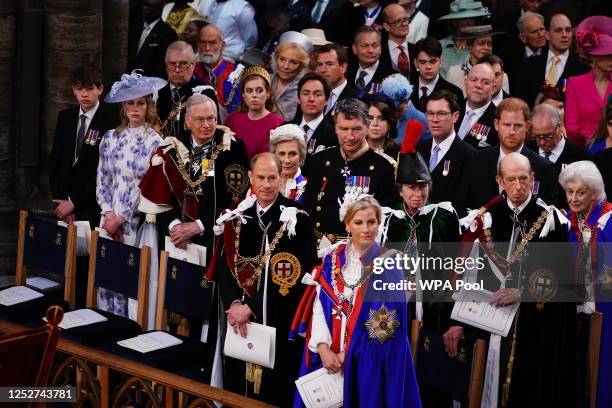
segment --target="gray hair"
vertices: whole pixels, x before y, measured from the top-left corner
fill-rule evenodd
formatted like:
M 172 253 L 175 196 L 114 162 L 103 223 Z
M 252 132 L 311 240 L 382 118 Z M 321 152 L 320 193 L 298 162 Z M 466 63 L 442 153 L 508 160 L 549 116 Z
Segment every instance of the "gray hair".
M 520 165 L 524 168 L 531 174 L 532 172 L 532 168 L 528 158 L 525 156 L 517 152 L 512 152 L 503 157 L 498 163 L 497 170 L 497 174 L 499 177 L 503 177 L 502 171 L 502 167 L 503 163 L 507 161 L 511 161 L 516 163 Z
M 369 117 L 368 108 L 365 103 L 355 98 L 345 98 L 340 100 L 336 104 L 334 119 L 334 123 L 336 123 L 339 114 L 341 113 L 348 119 L 359 119 L 367 125 L 370 123 Z
M 286 124 L 281 126 L 280 126 L 270 132 L 270 139 L 269 144 L 270 152 L 275 153 L 277 145 L 284 142 L 296 141 L 298 144 L 298 150 L 300 157 L 300 165 L 303 165 L 307 152 L 304 130 L 299 126 L 295 124 Z
M 557 128 L 561 121 L 561 115 L 558 109 L 548 104 L 540 104 L 535 106 L 532 112 L 531 117 L 532 122 L 536 117 L 541 117 L 550 120 L 553 128 Z
M 597 166 L 591 161 L 587 160 L 573 162 L 563 169 L 558 178 L 560 185 L 565 189 L 568 182 L 575 181 L 582 181 L 595 195 L 595 201 L 598 203 L 604 202 L 606 198 L 605 188 L 603 178 Z
M 543 24 L 545 21 L 544 17 L 541 14 L 532 12 L 525 12 L 517 21 L 517 26 L 519 33 L 525 33 L 525 24 L 526 20 L 532 17 L 536 17 L 540 19 Z
M 217 114 L 217 105 L 212 99 L 205 95 L 197 93 L 195 93 L 187 100 L 186 109 L 186 115 L 190 115 L 192 110 L 195 105 L 206 103 L 210 103 L 215 113 L 215 117 Z
M 167 47 L 165 55 L 165 61 L 167 61 L 168 57 L 171 52 L 185 52 L 190 63 L 195 61 L 195 55 L 193 49 L 187 42 L 178 40 L 172 43 Z

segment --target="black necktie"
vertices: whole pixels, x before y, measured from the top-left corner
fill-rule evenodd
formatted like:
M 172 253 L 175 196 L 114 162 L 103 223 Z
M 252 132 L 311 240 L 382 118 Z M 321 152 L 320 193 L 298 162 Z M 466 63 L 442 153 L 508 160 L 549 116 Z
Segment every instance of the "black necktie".
M 427 87 L 423 86 L 422 88 L 421 86 L 421 90 L 422 94 L 421 99 L 425 99 L 428 95 L 427 94 L 427 89 L 428 91 Z
M 77 136 L 77 143 L 76 150 L 75 159 L 78 159 L 85 137 L 86 127 L 86 121 L 87 117 L 85 114 L 81 114 L 80 117 L 80 125 Z
M 356 83 L 357 86 L 363 89 L 364 87 L 365 89 L 365 77 L 367 76 L 367 72 L 365 71 L 361 71 Z
M 172 91 L 172 100 L 175 105 L 179 104 L 181 101 L 181 97 L 178 86 L 177 88 L 176 86 Z

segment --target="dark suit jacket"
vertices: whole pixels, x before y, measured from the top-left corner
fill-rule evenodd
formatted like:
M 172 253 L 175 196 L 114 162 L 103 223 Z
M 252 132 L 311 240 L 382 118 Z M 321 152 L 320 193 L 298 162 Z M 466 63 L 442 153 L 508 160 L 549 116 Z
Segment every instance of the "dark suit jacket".
M 118 123 L 118 118 L 108 105 L 101 102 L 88 128 L 88 135 L 92 131 L 99 131 L 94 145 L 84 141 L 78 158 L 75 163 L 75 151 L 79 120 L 79 106 L 72 107 L 59 112 L 55 133 L 55 137 L 51 157 L 50 182 L 53 199 L 70 199 L 75 206 L 75 214 L 78 220 L 89 220 L 93 227 L 97 226 L 100 218 L 100 212 L 96 198 L 96 180 L 99 157 L 99 145 L 102 138 L 107 131 L 115 127 Z
M 350 47 L 353 41 L 353 33 L 360 24 L 354 17 L 353 7 L 352 3 L 345 0 L 330 0 L 326 7 L 320 20 L 317 25 L 310 24 L 308 27 L 321 29 L 325 31 L 326 39 L 329 41 L 338 43 Z M 316 3 L 313 1 L 313 9 Z
M 432 187 L 429 196 L 429 202 L 436 203 L 443 201 L 451 201 L 454 207 L 458 201 L 459 191 L 457 187 L 464 176 L 466 166 L 475 152 L 474 148 L 455 136 L 455 138 L 446 154 L 441 157 L 436 167 L 431 171 L 432 183 Z M 417 150 L 423 157 L 428 164 L 431 156 L 431 151 L 433 140 L 429 139 L 417 145 Z M 448 173 L 444 175 L 445 162 L 448 162 Z
M 593 160 L 593 156 L 586 151 L 571 143 L 566 139 L 564 147 L 559 158 L 554 163 L 555 170 L 557 178 L 563 169 L 568 165 L 574 162 L 584 160 Z M 567 204 L 567 200 L 564 189 L 559 184 L 558 208 L 568 208 Z M 535 142 L 532 142 L 527 145 L 535 153 L 539 155 L 539 148 Z
M 381 55 L 380 59 L 384 64 L 392 69 L 393 65 L 391 59 L 389 46 L 388 41 L 388 33 L 384 30 L 382 31 L 381 50 Z M 406 50 L 410 64 L 410 69 L 407 77 L 410 81 L 412 85 L 416 79 L 418 74 L 414 65 L 414 60 L 416 56 L 415 44 L 408 43 L 408 50 Z
M 521 68 L 516 77 L 512 91 L 513 95 L 526 101 L 532 109 L 539 89 L 539 88 L 545 81 L 548 52 L 528 58 L 521 64 Z M 564 69 L 555 85 L 557 87 L 562 86 L 563 80 L 571 76 L 581 75 L 587 73 L 591 68 L 581 61 L 577 56 L 570 52 Z
M 458 102 L 461 102 L 464 98 L 462 90 L 453 84 L 444 79 L 442 76 L 440 76 L 432 92 L 433 93 L 440 90 L 446 90 L 450 92 L 456 96 Z M 414 88 L 410 98 L 416 108 L 422 112 L 426 112 L 426 100 L 421 98 L 420 97 L 420 89 L 417 89 L 419 86 L 418 78 L 413 84 Z
M 499 145 L 499 141 L 496 129 L 495 130 L 494 123 L 496 107 L 491 101 L 488 107 L 475 123 L 476 124 L 480 124 L 489 127 L 489 132 L 485 142 L 492 146 L 496 146 Z M 477 139 L 478 136 L 475 132 L 469 131 L 463 140 L 477 149 L 481 140 Z M 459 132 L 465 113 L 467 100 L 465 98 L 460 106 L 460 115 L 458 120 L 455 125 L 456 132 Z
M 366 83 L 366 88 L 368 92 L 373 84 L 380 84 L 387 77 L 391 75 L 397 73 L 390 67 L 392 66 L 386 64 L 382 59 L 379 59 L 379 64 L 370 82 Z M 349 65 L 346 76 L 349 85 L 356 88 L 356 75 L 359 68 L 359 63 L 354 63 Z
M 166 86 L 159 90 L 156 105 L 158 115 L 162 124 L 164 123 L 173 109 L 173 105 L 170 87 L 168 83 Z M 180 118 L 177 124 L 172 123 L 173 121 L 168 122 L 162 131 L 165 136 L 175 136 L 182 140 L 186 135 L 190 134 L 190 131 L 185 129 L 184 124 L 184 119 L 187 108 L 183 108 L 180 114 Z M 192 89 L 197 86 L 204 84 L 194 76 L 190 82 L 179 88 L 179 93 L 181 97 L 181 102 L 185 102 L 189 97 L 193 95 Z M 205 90 L 203 94 L 207 96 L 217 103 L 216 92 L 212 89 Z
M 143 24 L 135 24 L 130 27 L 128 55 L 128 73 L 137 68 L 143 70 L 143 74 L 147 76 L 154 76 L 162 78 L 167 78 L 165 63 L 165 55 L 167 47 L 173 42 L 178 39 L 176 32 L 167 24 L 160 19 L 155 25 L 145 40 L 140 50 L 137 50 L 143 28 Z
M 478 209 L 500 193 L 496 181 L 497 169 L 500 147 L 494 146 L 475 152 L 467 165 L 463 176 L 458 188 L 458 201 L 457 210 L 460 216 L 466 215 L 468 209 Z M 538 195 L 548 204 L 556 205 L 558 196 L 558 184 L 555 169 L 553 163 L 541 157 L 524 145 L 520 153 L 528 158 L 535 175 L 535 180 L 539 182 Z
M 602 151 L 598 152 L 594 157 L 594 161 L 601 173 L 603 177 L 607 199 L 608 202 L 612 201 L 612 148 L 607 148 Z
M 326 115 L 318 126 L 314 131 L 307 147 L 307 159 L 319 148 L 327 148 L 339 145 L 335 130 L 333 119 L 331 117 Z M 299 126 L 302 120 L 297 118 L 290 122 Z

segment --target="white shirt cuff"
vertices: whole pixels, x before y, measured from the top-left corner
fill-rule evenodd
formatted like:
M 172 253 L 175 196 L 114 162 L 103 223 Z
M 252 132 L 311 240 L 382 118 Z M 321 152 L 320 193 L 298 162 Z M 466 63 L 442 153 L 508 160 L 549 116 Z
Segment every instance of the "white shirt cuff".
M 203 224 L 200 219 L 196 219 L 195 221 L 197 224 L 200 230 L 200 235 L 203 235 L 205 228 Z
M 331 347 L 332 340 L 331 336 L 318 295 L 321 287 L 317 287 L 317 296 L 314 300 L 313 309 L 311 336 L 308 345 L 309 350 L 314 353 L 317 353 L 317 346 L 322 343 L 326 343 Z
M 176 218 L 172 221 L 171 221 L 168 227 L 168 231 L 170 232 L 174 226 L 181 224 L 181 221 L 177 218 Z

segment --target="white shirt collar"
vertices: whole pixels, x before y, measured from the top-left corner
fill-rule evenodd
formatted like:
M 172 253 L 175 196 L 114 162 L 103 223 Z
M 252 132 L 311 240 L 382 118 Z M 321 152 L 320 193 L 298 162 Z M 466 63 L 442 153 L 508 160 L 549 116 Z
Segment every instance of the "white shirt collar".
M 475 109 L 470 108 L 469 106 L 469 102 L 467 102 L 466 105 L 466 115 L 468 111 L 473 111 L 475 114 L 472 119 L 476 119 L 476 120 L 482 116 L 488 107 L 490 103 L 486 104 L 483 106 L 479 108 Z
M 145 22 L 143 26 L 149 30 L 149 33 L 160 20 L 160 18 L 159 18 L 150 23 L 149 24 Z
M 492 101 L 495 106 L 498 106 L 503 100 L 503 89 L 502 89 L 493 97 Z
M 528 58 L 534 55 L 540 55 L 541 53 L 541 48 L 535 51 L 534 51 L 527 45 L 524 46 L 525 52 L 525 57 Z
M 274 203 L 274 202 L 265 207 L 261 207 L 261 206 L 257 200 L 256 203 L 256 211 L 258 216 L 260 216 L 260 212 L 261 214 L 262 217 L 271 207 Z M 261 213 L 262 209 L 263 211 L 263 213 Z
M 555 163 L 559 158 L 562 153 L 566 143 L 565 138 L 562 137 L 558 144 L 551 150 L 551 154 L 548 159 L 549 160 Z M 540 147 L 539 149 L 539 154 L 543 157 L 545 157 L 545 152 Z
M 361 71 L 365 71 L 368 75 L 366 76 L 373 76 L 379 65 L 380 61 L 381 60 L 377 60 L 374 64 L 367 68 L 362 68 L 360 64 L 359 67 L 356 78 L 358 79 Z
M 300 124 L 300 128 L 307 124 L 309 127 L 309 129 L 313 131 L 316 130 L 324 118 L 324 113 L 322 112 L 318 117 L 308 122 L 306 122 L 302 117 L 302 120 Z
M 518 214 L 520 214 L 525 208 L 529 203 L 532 197 L 531 191 L 530 191 L 527 199 L 522 203 L 518 206 L 516 207 L 512 204 L 508 198 L 507 200 L 507 204 L 511 210 L 515 211 L 513 210 L 516 208 L 518 209 Z
M 430 95 L 435 87 L 440 77 L 439 74 L 430 82 L 430 83 L 426 85 L 422 83 L 420 77 L 419 80 L 419 87 L 418 91 L 420 92 L 422 87 L 426 87 L 427 89 L 427 94 Z
M 403 42 L 399 44 L 394 41 L 390 39 L 388 41 L 388 45 L 390 50 L 394 50 L 398 48 L 400 45 L 403 46 L 404 50 L 404 52 L 408 53 L 408 42 L 407 37 Z
M 564 66 L 567 61 L 569 57 L 569 49 L 558 55 L 561 64 Z M 552 63 L 553 55 L 554 55 L 551 49 L 548 50 L 547 59 L 547 65 L 551 63 Z
M 507 154 L 502 150 L 501 146 L 500 145 L 499 150 L 498 164 Z M 514 152 L 520 153 L 522 151 L 524 144 L 520 144 L 522 145 L 517 149 Z
M 432 139 L 432 153 L 435 146 L 439 146 L 440 148 L 439 158 L 442 158 L 450 148 L 456 136 L 456 134 L 454 130 L 453 130 L 449 136 L 443 141 L 439 144 L 436 144 L 436 143 L 435 139 Z
M 94 107 L 87 112 L 83 112 L 82 107 L 79 107 L 79 117 L 84 114 L 89 122 L 92 120 L 96 112 L 100 105 L 99 101 L 97 101 Z
M 348 83 L 346 79 L 347 78 L 345 78 L 342 84 L 341 84 L 332 90 L 331 92 L 337 99 L 339 96 L 343 91 L 347 85 Z

